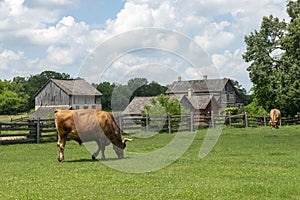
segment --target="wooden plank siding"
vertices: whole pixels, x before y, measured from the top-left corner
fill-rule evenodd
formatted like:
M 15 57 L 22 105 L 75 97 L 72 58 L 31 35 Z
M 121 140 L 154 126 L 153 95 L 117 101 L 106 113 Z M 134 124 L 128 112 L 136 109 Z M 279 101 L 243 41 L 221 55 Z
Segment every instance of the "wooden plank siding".
M 50 81 L 36 96 L 35 99 L 35 105 L 36 107 L 54 105 L 69 105 L 69 95 L 66 93 L 54 83 Z

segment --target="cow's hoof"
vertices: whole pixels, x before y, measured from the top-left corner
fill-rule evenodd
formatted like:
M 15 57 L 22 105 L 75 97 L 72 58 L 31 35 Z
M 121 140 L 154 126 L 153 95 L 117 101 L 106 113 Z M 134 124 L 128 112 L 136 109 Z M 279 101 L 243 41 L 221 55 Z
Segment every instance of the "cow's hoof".
M 62 163 L 65 161 L 63 159 L 59 159 L 58 157 L 58 161 Z
M 93 154 L 92 156 L 92 160 L 96 160 L 96 158 Z

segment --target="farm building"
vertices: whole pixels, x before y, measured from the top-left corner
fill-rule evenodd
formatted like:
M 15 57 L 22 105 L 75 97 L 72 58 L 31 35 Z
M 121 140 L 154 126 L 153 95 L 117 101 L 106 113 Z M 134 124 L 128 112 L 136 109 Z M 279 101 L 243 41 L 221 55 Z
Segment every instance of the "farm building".
M 210 98 L 211 94 L 215 98 L 220 108 L 233 107 L 240 107 L 244 105 L 244 98 L 238 91 L 231 80 L 227 78 L 221 79 L 209 79 L 204 75 L 202 80 L 191 80 L 183 81 L 179 76 L 178 80 L 173 82 L 166 92 L 167 95 L 174 96 L 172 95 L 179 96 L 186 96 L 184 95 L 193 96 L 208 96 L 205 98 Z
M 65 109 L 101 109 L 101 98 L 100 100 L 102 94 L 86 81 L 84 79 L 64 80 L 53 79 L 49 79 L 45 85 L 36 93 L 35 98 L 35 112 L 31 116 L 31 118 L 49 118 L 49 115 L 53 117 L 54 110 L 58 108 Z
M 166 92 L 170 97 L 177 98 L 180 102 L 183 107 L 191 112 L 201 112 L 208 113 L 212 111 L 218 114 L 219 108 L 234 107 L 239 107 L 244 105 L 244 99 L 242 95 L 238 91 L 235 87 L 231 80 L 227 78 L 221 79 L 207 79 L 207 76 L 203 76 L 203 80 L 194 80 L 182 81 L 179 76 L 178 80 L 172 83 Z M 150 99 L 154 97 L 135 97 L 132 101 L 126 108 L 123 112 L 123 114 L 130 115 L 141 115 L 141 110 L 143 110 L 145 105 L 151 105 Z
M 178 99 L 183 107 L 184 108 L 192 112 L 202 112 L 207 113 L 213 111 L 216 113 L 218 112 L 219 106 L 213 95 L 195 96 L 189 96 L 185 95 L 180 97 L 178 96 L 173 96 L 174 98 L 178 98 Z M 142 115 L 142 110 L 144 110 L 145 105 L 151 105 L 151 99 L 154 98 L 158 98 L 156 97 L 135 97 L 125 109 L 122 113 L 124 115 Z

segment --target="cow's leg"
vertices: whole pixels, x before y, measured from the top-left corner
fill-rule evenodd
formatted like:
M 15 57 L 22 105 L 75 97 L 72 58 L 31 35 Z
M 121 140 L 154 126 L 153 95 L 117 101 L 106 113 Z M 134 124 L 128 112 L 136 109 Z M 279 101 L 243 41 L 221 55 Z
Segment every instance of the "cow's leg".
M 101 150 L 101 160 L 105 160 L 105 155 L 104 153 L 105 149 L 105 145 L 100 141 L 96 141 L 98 146 L 98 150 L 97 148 L 96 152 L 93 153 L 92 158 L 94 160 L 95 160 Z
M 62 136 L 58 135 L 58 140 L 57 144 L 58 150 L 58 161 L 60 162 L 64 162 L 64 149 L 66 141 L 66 138 L 64 137 L 60 137 Z

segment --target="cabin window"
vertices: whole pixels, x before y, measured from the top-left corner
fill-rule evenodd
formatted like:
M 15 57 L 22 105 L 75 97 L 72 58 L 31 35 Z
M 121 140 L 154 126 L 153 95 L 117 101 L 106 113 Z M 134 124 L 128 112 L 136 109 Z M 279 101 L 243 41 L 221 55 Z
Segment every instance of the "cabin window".
M 92 105 L 92 109 L 96 109 L 96 105 Z
M 82 108 L 87 109 L 88 109 L 88 106 L 85 106 Z
M 77 106 L 75 106 L 75 109 L 78 110 L 80 108 L 77 104 Z

